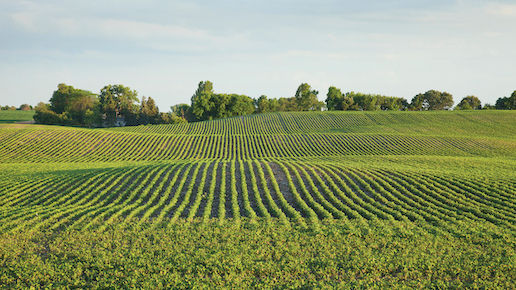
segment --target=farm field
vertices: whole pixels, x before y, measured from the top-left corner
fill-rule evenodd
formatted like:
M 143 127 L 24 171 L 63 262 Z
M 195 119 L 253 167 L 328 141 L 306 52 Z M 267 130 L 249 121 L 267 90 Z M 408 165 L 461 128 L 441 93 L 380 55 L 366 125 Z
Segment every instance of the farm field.
M 15 110 L 0 110 L 0 124 L 5 123 L 12 123 L 28 121 L 33 121 L 33 116 L 35 112 L 34 110 L 27 111 Z
M 264 114 L 185 124 L 96 129 L 0 123 L 0 286 L 25 288 L 29 286 L 130 287 L 315 287 L 332 286 L 365 287 L 485 287 L 515 288 L 516 277 L 516 111 L 435 111 L 431 112 L 301 112 Z

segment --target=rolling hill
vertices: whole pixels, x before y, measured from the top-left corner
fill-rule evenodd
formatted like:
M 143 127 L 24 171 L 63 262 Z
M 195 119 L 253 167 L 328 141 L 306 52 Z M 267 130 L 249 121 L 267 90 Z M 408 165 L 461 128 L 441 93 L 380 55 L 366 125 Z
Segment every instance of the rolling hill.
M 369 224 L 415 224 L 426 233 L 444 233 L 460 243 L 466 227 L 478 234 L 487 228 L 509 240 L 508 248 L 515 244 L 516 224 L 516 111 L 468 111 L 458 112 L 310 112 L 272 113 L 185 124 L 93 129 L 35 125 L 0 124 L 0 231 L 5 235 L 30 231 L 69 231 L 102 232 L 115 225 L 149 227 L 158 232 L 164 228 L 177 229 L 178 225 L 197 226 L 267 224 L 282 227 L 308 229 L 324 232 L 332 228 L 331 224 L 359 226 Z

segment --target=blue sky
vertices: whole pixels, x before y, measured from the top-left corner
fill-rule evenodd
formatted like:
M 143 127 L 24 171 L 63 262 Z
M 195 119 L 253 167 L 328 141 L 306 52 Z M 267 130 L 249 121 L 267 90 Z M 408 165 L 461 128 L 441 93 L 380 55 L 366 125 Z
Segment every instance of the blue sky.
M 345 91 L 356 91 L 411 98 L 416 94 L 433 88 L 453 93 L 456 103 L 465 95 L 476 95 L 484 102 L 494 103 L 498 97 L 507 96 L 516 88 L 516 1 L 411 1 L 407 0 L 359 1 L 135 1 L 119 0 L 57 1 L 0 1 L 0 104 L 16 105 L 49 100 L 58 83 L 65 83 L 97 93 L 106 84 L 123 84 L 137 90 L 140 96 L 150 96 L 156 99 L 161 111 L 168 111 L 170 105 L 189 101 L 200 80 L 212 80 L 216 92 L 239 93 L 255 97 L 264 94 L 270 97 L 291 97 L 301 82 L 307 82 L 320 92 L 319 99 L 324 100 L 329 86 L 333 85 Z

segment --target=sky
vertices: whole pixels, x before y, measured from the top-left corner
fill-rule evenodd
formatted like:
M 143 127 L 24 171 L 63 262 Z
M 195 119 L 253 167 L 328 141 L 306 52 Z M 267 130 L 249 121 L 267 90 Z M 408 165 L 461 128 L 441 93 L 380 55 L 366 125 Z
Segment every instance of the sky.
M 86 0 L 65 1 L 61 0 L 33 1 L 0 0 L 0 105 L 36 104 L 41 101 L 47 102 L 60 82 L 97 93 L 107 84 L 122 84 L 136 90 L 140 96 L 152 96 L 162 111 L 168 111 L 170 106 L 179 103 L 188 103 L 200 80 L 213 81 L 215 92 L 245 94 L 250 96 L 291 97 L 299 84 L 306 82 L 319 92 L 319 99 L 324 101 L 329 86 L 336 86 L 344 92 L 351 91 L 403 97 L 409 100 L 416 94 L 435 89 L 453 94 L 456 104 L 466 95 L 476 95 L 484 103 L 494 103 L 497 98 L 510 95 L 516 88 L 516 1 L 373 0 L 353 1 L 306 0 L 244 1 Z

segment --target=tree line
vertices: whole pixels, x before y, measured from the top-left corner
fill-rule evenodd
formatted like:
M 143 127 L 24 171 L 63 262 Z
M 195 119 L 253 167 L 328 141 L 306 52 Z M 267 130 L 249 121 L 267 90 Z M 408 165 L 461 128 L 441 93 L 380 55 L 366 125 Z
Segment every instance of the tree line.
M 245 95 L 229 94 L 221 94 L 213 92 L 213 83 L 209 81 L 201 81 L 195 93 L 191 99 L 191 104 L 181 104 L 170 107 L 173 113 L 184 118 L 189 121 L 199 121 L 257 113 L 289 111 L 299 111 L 342 110 L 366 111 L 383 110 L 410 110 L 414 111 L 433 110 L 451 110 L 454 104 L 453 97 L 450 93 L 433 90 L 418 94 L 412 98 L 410 102 L 404 98 L 362 93 L 352 91 L 344 93 L 338 88 L 330 86 L 324 103 L 318 100 L 318 91 L 312 89 L 309 84 L 303 83 L 298 87 L 293 97 L 281 98 L 269 98 L 263 95 L 255 99 Z M 463 110 L 488 109 L 516 109 L 516 91 L 509 97 L 499 98 L 494 106 L 487 104 L 482 106 L 480 100 L 474 96 L 466 96 L 454 109 Z
M 269 99 L 262 94 L 257 100 L 245 95 L 220 93 L 215 93 L 213 89 L 213 83 L 209 81 L 201 81 L 195 93 L 191 99 L 191 104 L 180 104 L 171 107 L 171 111 L 177 115 L 182 117 L 189 121 L 198 121 L 251 114 L 254 113 L 260 113 L 282 111 L 297 111 L 320 110 L 325 105 L 317 99 L 318 92 L 312 89 L 310 85 L 304 83 L 299 86 L 294 97 L 286 98 L 275 98 Z
M 150 97 L 142 97 L 138 105 L 138 95 L 136 91 L 122 85 L 107 85 L 103 87 L 98 95 L 86 90 L 78 89 L 65 84 L 59 84 L 57 90 L 53 92 L 52 96 L 49 103 L 40 102 L 35 108 L 34 120 L 38 123 L 45 124 L 54 124 L 93 127 L 126 126 L 131 126 L 145 124 L 166 124 L 186 122 L 186 120 L 171 113 L 162 113 L 156 105 L 154 99 Z
M 4 106 L 0 106 L 0 110 L 10 110 L 8 111 L 15 110 L 28 111 L 33 110 L 33 107 L 31 105 L 27 104 L 23 104 L 18 107 L 6 105 Z
M 191 99 L 190 104 L 178 104 L 171 107 L 171 111 L 166 113 L 160 112 L 153 98 L 143 96 L 140 100 L 136 91 L 122 85 L 106 85 L 96 94 L 64 84 L 59 84 L 57 90 L 53 92 L 49 103 L 39 103 L 35 108 L 36 112 L 33 119 L 38 123 L 68 125 L 92 127 L 127 126 L 147 124 L 167 124 L 208 120 L 259 113 L 291 111 L 301 111 L 340 110 L 344 111 L 405 110 L 419 111 L 434 110 L 449 110 L 453 108 L 453 97 L 450 93 L 433 90 L 418 94 L 412 98 L 410 102 L 404 98 L 356 92 L 351 91 L 343 93 L 340 89 L 332 86 L 328 89 L 325 102 L 318 101 L 318 91 L 313 89 L 307 82 L 299 85 L 293 97 L 270 98 L 264 95 L 254 98 L 240 94 L 216 93 L 213 88 L 213 83 L 209 81 L 201 81 Z M 482 106 L 481 101 L 475 96 L 464 97 L 454 109 L 461 110 L 496 109 L 506 110 L 516 109 L 516 90 L 508 97 L 500 97 L 494 105 L 486 104 Z M 29 105 L 24 104 L 19 109 L 32 109 Z M 1 109 L 11 109 L 6 106 Z

